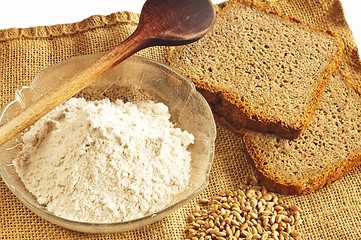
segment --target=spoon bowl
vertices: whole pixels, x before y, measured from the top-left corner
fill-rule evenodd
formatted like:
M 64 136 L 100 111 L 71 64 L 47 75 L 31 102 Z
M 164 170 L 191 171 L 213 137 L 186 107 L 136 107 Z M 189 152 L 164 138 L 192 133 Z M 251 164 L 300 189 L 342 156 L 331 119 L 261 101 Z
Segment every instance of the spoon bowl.
M 140 30 L 148 33 L 149 44 L 170 46 L 187 44 L 195 41 L 201 38 L 209 31 L 213 24 L 215 17 L 215 12 L 212 3 L 208 0 L 184 0 L 180 1 L 168 0 L 161 1 L 157 0 L 148 0 L 144 5 L 142 11 L 138 28 Z

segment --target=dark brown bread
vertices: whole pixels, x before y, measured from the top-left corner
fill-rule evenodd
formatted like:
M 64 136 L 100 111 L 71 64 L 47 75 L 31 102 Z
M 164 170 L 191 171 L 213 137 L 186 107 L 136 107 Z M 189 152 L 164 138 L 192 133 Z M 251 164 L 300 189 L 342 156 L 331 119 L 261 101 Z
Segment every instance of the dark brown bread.
M 333 75 L 325 91 L 322 95 L 312 120 L 309 125 L 299 138 L 292 140 L 282 139 L 274 134 L 269 134 L 247 131 L 244 137 L 244 141 L 246 150 L 251 162 L 255 167 L 264 185 L 271 190 L 286 194 L 306 194 L 322 187 L 338 179 L 353 169 L 361 163 L 361 98 L 360 91 L 356 90 L 347 78 L 337 70 Z
M 313 28 L 294 19 L 289 18 L 255 5 L 247 1 L 228 1 L 218 13 L 215 24 L 212 30 L 207 36 L 195 43 L 189 45 L 172 48 L 167 59 L 171 66 L 192 80 L 199 91 L 203 94 L 210 104 L 214 113 L 218 119 L 223 119 L 235 129 L 246 128 L 263 132 L 274 132 L 285 138 L 296 138 L 308 124 L 317 105 L 318 100 L 335 68 L 338 59 L 342 51 L 343 44 L 332 33 Z

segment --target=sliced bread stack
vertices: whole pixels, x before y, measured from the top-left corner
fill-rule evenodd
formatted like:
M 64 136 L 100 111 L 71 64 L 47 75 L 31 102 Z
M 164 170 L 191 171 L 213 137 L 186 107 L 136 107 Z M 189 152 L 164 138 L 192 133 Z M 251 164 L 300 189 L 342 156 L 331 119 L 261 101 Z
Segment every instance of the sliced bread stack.
M 215 24 L 211 32 L 199 41 L 189 45 L 172 48 L 168 58 L 170 65 L 192 80 L 200 92 L 205 96 L 217 118 L 221 121 L 230 125 L 237 130 L 245 128 L 263 132 L 274 132 L 285 138 L 296 138 L 308 124 L 317 105 L 318 100 L 335 68 L 338 59 L 342 50 L 342 44 L 332 33 L 311 27 L 296 20 L 285 17 L 246 1 L 228 1 L 223 9 L 218 12 Z
M 208 101 L 217 119 L 233 129 L 244 134 L 243 138 L 249 159 L 256 169 L 265 186 L 274 191 L 287 194 L 306 194 L 338 179 L 361 163 L 361 93 L 353 87 L 351 80 L 336 67 L 343 49 L 343 44 L 333 33 L 315 28 L 256 5 L 246 0 L 226 1 L 225 7 L 217 13 L 217 19 L 212 31 L 204 38 L 194 44 L 172 48 L 168 58 L 170 65 L 191 79 Z

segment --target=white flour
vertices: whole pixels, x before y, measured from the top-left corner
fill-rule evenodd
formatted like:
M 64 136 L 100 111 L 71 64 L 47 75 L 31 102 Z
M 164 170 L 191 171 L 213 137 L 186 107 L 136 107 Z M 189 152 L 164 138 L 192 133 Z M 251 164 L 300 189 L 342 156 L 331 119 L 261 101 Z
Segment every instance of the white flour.
M 24 146 L 14 163 L 17 172 L 28 190 L 50 211 L 59 216 L 69 219 L 90 222 L 116 222 L 134 219 L 151 213 L 163 208 L 172 201 L 174 195 L 186 189 L 189 181 L 190 173 L 190 153 L 186 150 L 189 144 L 193 143 L 194 137 L 187 132 L 175 127 L 169 120 L 170 116 L 167 106 L 161 103 L 156 104 L 152 102 L 130 103 L 124 103 L 119 100 L 114 103 L 107 100 L 88 102 L 83 99 L 72 98 L 64 104 L 58 107 L 35 123 L 23 136 Z

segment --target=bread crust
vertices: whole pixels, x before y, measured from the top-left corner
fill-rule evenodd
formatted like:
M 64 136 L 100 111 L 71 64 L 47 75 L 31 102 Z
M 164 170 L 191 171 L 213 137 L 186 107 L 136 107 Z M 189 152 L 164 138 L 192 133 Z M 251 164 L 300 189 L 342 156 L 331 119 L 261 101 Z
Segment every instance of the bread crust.
M 244 102 L 238 100 L 231 94 L 210 84 L 207 82 L 202 82 L 195 78 L 189 77 L 193 82 L 197 88 L 210 104 L 214 114 L 225 119 L 229 125 L 231 125 L 233 130 L 237 130 L 244 128 L 260 132 L 273 132 L 283 138 L 290 139 L 295 139 L 300 135 L 310 122 L 315 111 L 320 97 L 338 64 L 344 48 L 344 45 L 342 41 L 334 32 L 316 28 L 295 18 L 286 16 L 263 6 L 247 0 L 233 0 L 222 3 L 222 6 L 217 14 L 217 16 L 223 13 L 235 3 L 242 2 L 250 4 L 270 14 L 274 14 L 283 18 L 302 24 L 315 31 L 322 32 L 332 36 L 337 40 L 339 47 L 332 59 L 323 75 L 319 85 L 313 92 L 308 108 L 305 112 L 302 119 L 294 125 L 280 120 L 268 117 L 254 111 L 246 106 Z M 172 63 L 171 56 L 177 47 L 171 47 L 169 52 L 166 58 L 171 67 L 176 67 Z
M 242 131 L 243 128 L 261 132 L 273 132 L 283 137 L 283 138 L 292 139 L 297 138 L 302 132 L 303 128 L 293 128 L 289 125 L 275 120 L 271 121 L 267 119 L 261 115 L 257 115 L 253 114 L 251 110 L 244 107 L 239 107 L 237 103 L 233 104 L 231 102 L 227 101 L 222 92 L 215 94 L 214 92 L 201 88 L 197 87 L 197 89 L 205 98 L 208 102 L 216 119 L 223 119 L 220 123 L 235 132 Z

